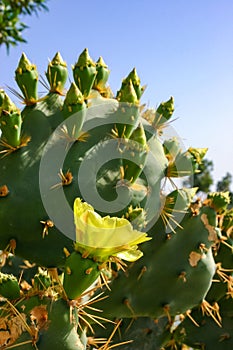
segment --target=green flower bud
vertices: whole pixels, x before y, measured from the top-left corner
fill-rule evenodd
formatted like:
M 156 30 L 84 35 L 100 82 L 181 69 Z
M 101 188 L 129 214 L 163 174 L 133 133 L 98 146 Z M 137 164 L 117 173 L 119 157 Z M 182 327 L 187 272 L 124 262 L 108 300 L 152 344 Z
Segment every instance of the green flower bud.
M 45 271 L 40 268 L 39 267 L 39 271 L 34 277 L 34 287 L 38 290 L 45 290 L 49 288 L 51 286 L 52 282 L 50 276 L 49 276 L 47 271 Z
M 38 83 L 38 74 L 36 66 L 30 62 L 24 53 L 23 53 L 21 57 L 17 68 L 15 72 L 15 79 L 19 87 L 22 92 L 24 97 L 24 101 L 26 105 L 32 105 L 36 103 L 38 99 L 37 89 Z
M 168 122 L 172 115 L 174 111 L 174 99 L 172 96 L 168 101 L 160 103 L 160 104 L 156 110 L 149 110 L 145 112 L 143 117 L 147 120 L 148 120 L 151 125 L 156 129 L 157 129 L 161 132 L 164 126 Z
M 7 94 L 4 94 L 4 96 L 2 100 L 2 104 L 0 108 L 0 128 L 2 132 L 1 139 L 8 145 L 13 147 L 17 147 L 20 145 L 21 141 L 21 130 L 22 120 L 20 111 L 11 100 Z
M 148 150 L 147 142 L 145 132 L 142 124 L 140 123 L 138 127 L 133 131 L 122 154 L 123 158 L 124 178 L 131 182 L 129 183 L 134 183 L 138 177 L 141 173 L 143 169 L 147 158 Z M 124 154 L 128 155 L 127 159 L 124 158 Z
M 94 88 L 101 91 L 102 90 L 104 89 L 110 73 L 110 71 L 104 61 L 102 57 L 100 57 L 96 63 L 97 74 L 94 83 Z
M 210 207 L 211 207 L 219 214 L 223 213 L 227 208 L 227 207 L 230 203 L 230 196 L 229 191 L 225 192 L 215 192 L 209 193 L 207 197 L 207 201 Z
M 208 148 L 194 148 L 190 147 L 188 150 L 188 151 L 192 156 L 194 160 L 197 165 L 197 170 L 198 168 L 198 164 L 199 166 L 202 162 L 202 160 L 206 154 L 208 150 Z
M 138 98 L 134 88 L 133 84 L 131 80 L 130 80 L 125 83 L 122 84 L 121 88 L 118 92 L 117 94 L 117 98 L 119 102 L 124 102 L 131 103 L 137 105 L 138 105 Z
M 161 103 L 158 108 L 157 107 L 156 113 L 159 116 L 163 118 L 167 121 L 170 119 L 174 111 L 174 99 L 172 96 L 168 101 L 164 102 Z
M 137 96 L 138 100 L 140 99 L 142 95 L 145 90 L 146 86 L 141 86 L 140 81 L 140 79 L 137 73 L 136 68 L 133 68 L 133 69 L 125 79 L 123 80 L 122 85 L 125 85 L 131 80 L 135 91 Z
M 20 288 L 17 280 L 15 276 L 7 274 L 0 272 L 0 294 L 1 296 L 11 300 L 14 299 L 16 299 L 20 297 Z
M 1 106 L 2 106 L 5 95 L 5 91 L 2 89 L 0 89 L 0 109 L 1 111 Z
M 79 57 L 77 62 L 73 68 L 73 74 L 75 82 L 79 89 L 82 93 L 83 94 L 85 99 L 87 99 L 93 86 L 95 78 L 97 74 L 96 66 L 94 62 L 89 55 L 87 47 L 81 54 Z
M 86 104 L 84 100 L 84 96 L 83 95 L 75 83 L 72 83 L 66 95 L 63 106 L 62 111 L 65 119 L 69 118 L 72 115 L 76 114 L 76 118 L 72 120 L 71 126 L 70 126 L 68 121 L 67 126 L 68 130 L 72 137 L 78 138 L 79 135 L 82 128 L 86 112 Z
M 50 85 L 50 92 L 54 92 L 60 94 L 64 93 L 63 92 L 64 86 L 68 77 L 68 74 L 67 65 L 65 61 L 64 62 L 59 52 L 58 51 L 52 60 L 49 64 L 47 69 L 46 76 Z

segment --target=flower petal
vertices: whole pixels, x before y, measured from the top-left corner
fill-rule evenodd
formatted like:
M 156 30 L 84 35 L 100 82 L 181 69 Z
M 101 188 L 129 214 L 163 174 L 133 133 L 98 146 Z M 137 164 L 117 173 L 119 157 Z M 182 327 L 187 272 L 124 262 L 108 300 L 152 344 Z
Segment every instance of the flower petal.
M 133 262 L 137 260 L 143 256 L 143 253 L 139 250 L 133 250 L 133 249 L 131 250 L 123 251 L 115 255 L 117 256 L 117 257 L 121 259 L 129 262 Z
M 120 246 L 125 245 L 135 245 L 146 241 L 150 239 L 147 234 L 133 229 L 132 225 L 130 223 L 127 219 L 123 218 L 114 217 L 106 216 L 102 218 L 99 214 L 95 212 L 92 206 L 84 202 L 82 202 L 80 198 L 76 198 L 74 204 L 74 216 L 76 228 L 76 241 L 84 245 L 92 247 L 111 248 Z

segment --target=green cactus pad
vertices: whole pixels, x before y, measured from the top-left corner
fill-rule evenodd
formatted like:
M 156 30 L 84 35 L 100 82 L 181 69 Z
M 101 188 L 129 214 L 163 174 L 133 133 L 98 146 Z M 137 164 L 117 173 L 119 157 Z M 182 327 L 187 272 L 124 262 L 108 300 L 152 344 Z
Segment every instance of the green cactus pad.
M 214 350 L 231 350 L 233 346 L 233 335 L 232 331 L 233 327 L 232 312 L 232 298 L 224 298 L 219 301 L 218 306 L 221 311 L 221 321 L 216 314 L 218 312 L 217 308 L 215 314 L 213 309 L 211 314 L 214 315 L 214 318 L 207 314 L 203 313 L 200 307 L 193 310 L 191 316 L 195 323 L 195 325 L 190 318 L 186 318 L 179 326 L 175 332 L 175 337 L 178 341 L 178 343 L 181 338 L 183 343 L 191 347 L 197 349 Z M 215 319 L 219 319 L 219 324 L 216 323 Z M 213 307 L 217 305 L 210 305 Z
M 108 317 L 127 317 L 148 316 L 158 318 L 165 314 L 174 315 L 184 312 L 198 304 L 205 298 L 207 292 L 210 287 L 215 270 L 215 264 L 210 247 L 213 243 L 211 233 L 214 227 L 209 227 L 214 221 L 214 212 L 210 209 L 206 209 L 197 216 L 191 217 L 188 213 L 181 223 L 182 229 L 177 229 L 176 234 L 171 237 L 164 232 L 163 224 L 158 222 L 149 232 L 154 236 L 150 244 L 145 244 L 144 249 L 144 254 L 139 263 L 134 265 L 128 270 L 126 275 L 120 273 L 111 285 L 111 291 L 106 305 L 104 301 L 97 306 L 104 310 L 104 314 Z M 195 288 L 195 295 L 192 293 Z
M 65 268 L 64 273 L 64 279 L 63 286 L 67 295 L 68 299 L 75 299 L 81 296 L 81 294 L 95 282 L 100 275 L 101 271 L 99 267 L 99 263 L 95 262 L 91 259 L 82 257 L 80 253 L 74 251 L 71 255 L 66 258 Z

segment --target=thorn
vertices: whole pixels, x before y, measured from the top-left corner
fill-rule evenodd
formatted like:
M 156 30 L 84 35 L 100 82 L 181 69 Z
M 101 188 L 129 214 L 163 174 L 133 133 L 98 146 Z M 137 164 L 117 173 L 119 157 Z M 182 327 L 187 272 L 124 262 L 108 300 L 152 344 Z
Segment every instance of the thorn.
M 179 274 L 178 278 L 182 280 L 184 283 L 187 282 L 186 276 L 186 272 L 184 271 L 183 271 Z
M 40 221 L 40 223 L 44 225 L 44 228 L 42 233 L 42 237 L 44 240 L 45 235 L 48 235 L 48 229 L 53 227 L 54 225 L 54 223 L 50 220 L 49 219 L 45 221 Z
M 216 322 L 219 327 L 222 327 L 221 322 L 221 317 L 219 313 L 219 307 L 216 301 L 213 305 L 213 306 L 209 304 L 206 300 L 202 300 L 204 301 L 201 304 L 201 308 L 203 315 L 207 314 L 205 315 L 212 317 L 215 322 Z
M 171 305 L 168 304 L 164 305 L 163 309 L 165 313 L 166 317 L 167 316 L 169 324 L 170 324 L 174 323 L 172 322 L 172 318 L 170 314 L 170 306 Z
M 69 269 L 71 268 L 67 266 L 66 269 L 66 273 L 69 275 L 73 274 L 72 273 L 71 269 Z
M 65 253 L 66 258 L 70 256 L 70 253 L 66 247 L 64 247 L 63 249 L 64 255 Z
M 200 243 L 199 247 L 199 251 L 200 249 L 201 253 L 205 253 L 208 252 L 208 248 L 205 247 L 207 246 L 203 243 Z
M 137 280 L 140 280 L 143 275 L 147 270 L 147 267 L 145 266 L 144 265 L 141 269 L 140 273 L 137 278 Z
M 125 306 L 129 309 L 133 316 L 134 318 L 135 316 L 135 314 L 133 309 L 131 305 L 130 306 L 130 302 L 129 299 L 126 298 L 123 302 Z
M 191 310 L 189 310 L 185 313 L 188 318 L 189 316 L 189 319 L 193 322 L 195 326 L 200 327 L 200 326 L 194 319 L 191 315 Z
M 220 334 L 219 341 L 219 342 L 223 342 L 222 341 L 230 339 L 231 337 L 229 333 L 225 333 L 221 335 Z

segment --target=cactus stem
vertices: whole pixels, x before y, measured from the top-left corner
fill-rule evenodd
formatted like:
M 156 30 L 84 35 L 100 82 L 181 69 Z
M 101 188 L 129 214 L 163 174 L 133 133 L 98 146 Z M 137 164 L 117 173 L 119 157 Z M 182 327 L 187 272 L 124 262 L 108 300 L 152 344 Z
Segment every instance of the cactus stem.
M 0 197 L 5 197 L 9 194 L 9 190 L 7 186 L 8 185 L 4 185 L 0 187 Z
M 50 220 L 49 219 L 45 221 L 40 221 L 40 223 L 44 225 L 44 227 L 42 233 L 42 237 L 44 240 L 45 235 L 48 235 L 48 229 L 54 227 L 54 223 Z

